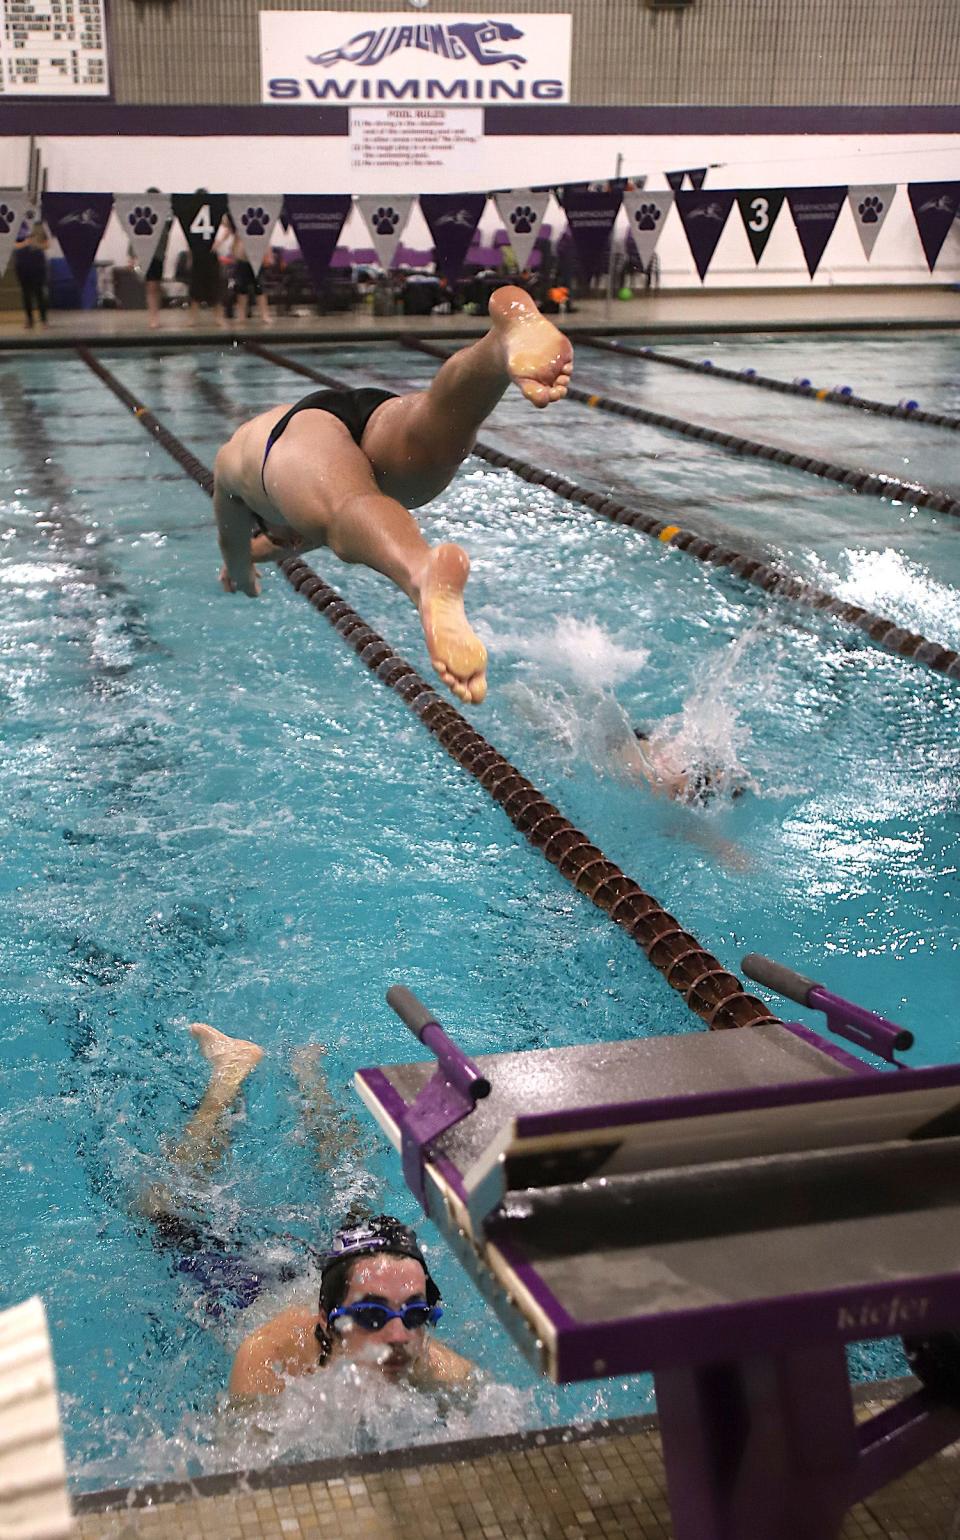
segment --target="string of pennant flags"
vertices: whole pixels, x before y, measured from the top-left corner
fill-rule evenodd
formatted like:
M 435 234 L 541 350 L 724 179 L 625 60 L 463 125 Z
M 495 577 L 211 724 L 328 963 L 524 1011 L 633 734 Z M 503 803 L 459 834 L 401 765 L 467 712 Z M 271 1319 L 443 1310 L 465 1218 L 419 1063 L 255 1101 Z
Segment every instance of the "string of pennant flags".
M 706 190 L 706 169 L 668 173 L 669 189 L 648 191 L 643 177 L 624 177 L 608 183 L 574 183 L 486 192 L 389 195 L 311 194 L 134 194 L 43 192 L 39 208 L 80 289 L 85 284 L 112 212 L 116 215 L 138 263 L 146 270 L 175 218 L 193 252 L 210 252 L 224 216 L 229 213 L 243 242 L 247 258 L 257 273 L 265 260 L 278 219 L 291 226 L 314 284 L 321 287 L 348 216 L 355 205 L 367 229 L 380 267 L 391 270 L 414 205 L 418 205 L 433 241 L 437 271 L 453 282 L 459 274 L 491 197 L 508 236 L 519 270 L 525 269 L 538 239 L 551 195 L 558 197 L 583 277 L 589 279 L 606 271 L 614 226 L 622 207 L 640 260 L 647 268 L 673 209 L 679 218 L 702 282 L 735 204 L 758 266 L 784 205 L 789 209 L 811 280 L 815 274 L 845 202 L 849 206 L 868 262 L 898 189 L 895 184 L 846 186 Z M 906 190 L 926 262 L 931 273 L 960 206 L 960 181 L 907 183 Z M 39 212 L 25 190 L 0 190 L 0 275 L 5 271 L 14 243 Z

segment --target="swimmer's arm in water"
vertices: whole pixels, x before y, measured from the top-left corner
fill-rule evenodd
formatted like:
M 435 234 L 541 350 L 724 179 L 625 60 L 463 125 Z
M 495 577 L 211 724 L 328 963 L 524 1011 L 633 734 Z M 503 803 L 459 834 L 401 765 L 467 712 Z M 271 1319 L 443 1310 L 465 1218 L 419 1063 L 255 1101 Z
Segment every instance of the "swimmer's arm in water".
M 231 1401 L 237 1403 L 251 1403 L 264 1396 L 276 1396 L 284 1391 L 287 1377 L 301 1376 L 316 1369 L 319 1363 L 319 1349 L 314 1332 L 317 1321 L 316 1312 L 305 1306 L 294 1306 L 282 1312 L 248 1335 L 240 1345 L 235 1356 L 228 1387 Z
M 228 593 L 242 592 L 256 598 L 260 592 L 259 576 L 253 564 L 251 533 L 252 522 L 251 511 L 242 498 L 232 491 L 226 453 L 222 448 L 215 462 L 215 477 L 213 501 L 217 528 L 218 541 L 224 564 L 220 576 L 221 584 Z

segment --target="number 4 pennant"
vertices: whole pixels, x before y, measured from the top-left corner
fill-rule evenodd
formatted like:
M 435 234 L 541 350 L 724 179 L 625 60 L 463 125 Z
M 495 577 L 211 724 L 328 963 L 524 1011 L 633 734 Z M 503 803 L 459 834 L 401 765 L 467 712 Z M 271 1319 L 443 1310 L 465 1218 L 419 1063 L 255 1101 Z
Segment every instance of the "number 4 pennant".
M 210 251 L 228 205 L 226 194 L 210 194 L 205 191 L 200 191 L 193 194 L 174 194 L 171 198 L 172 209 L 181 225 L 191 251 L 203 253 Z
M 786 190 L 766 188 L 742 191 L 737 194 L 737 201 L 756 264 L 760 261 L 784 200 Z

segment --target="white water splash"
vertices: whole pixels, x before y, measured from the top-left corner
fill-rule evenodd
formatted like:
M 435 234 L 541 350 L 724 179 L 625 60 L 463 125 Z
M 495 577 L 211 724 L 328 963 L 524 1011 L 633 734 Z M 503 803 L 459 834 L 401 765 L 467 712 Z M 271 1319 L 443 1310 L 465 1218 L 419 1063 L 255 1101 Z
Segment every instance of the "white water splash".
M 498 632 L 488 624 L 481 626 L 485 641 L 499 654 L 516 656 L 525 661 L 541 666 L 556 676 L 567 675 L 582 687 L 600 690 L 612 688 L 639 673 L 648 664 L 649 649 L 623 646 L 597 622 L 564 618 L 556 622 L 552 630 L 541 630 L 523 634 Z

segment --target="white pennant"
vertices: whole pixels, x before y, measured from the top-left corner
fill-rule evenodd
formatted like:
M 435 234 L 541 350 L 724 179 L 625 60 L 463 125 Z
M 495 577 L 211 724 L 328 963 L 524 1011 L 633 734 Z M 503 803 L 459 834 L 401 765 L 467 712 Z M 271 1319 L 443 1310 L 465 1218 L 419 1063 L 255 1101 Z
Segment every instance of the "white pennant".
M 642 264 L 646 269 L 654 252 L 662 230 L 675 199 L 674 191 L 638 191 L 628 190 L 623 193 L 623 206 L 626 212 L 630 229 Z
M 28 219 L 31 224 L 35 221 L 35 207 L 30 202 L 28 193 L 22 189 L 0 189 L 0 277 L 5 272 L 22 223 Z
M 283 194 L 243 195 L 231 194 L 229 200 L 231 213 L 238 237 L 255 274 L 259 273 L 271 242 L 272 235 L 283 205 Z
M 497 209 L 508 234 L 510 244 L 520 272 L 527 268 L 531 253 L 537 241 L 550 195 L 548 191 L 535 191 L 528 188 L 522 188 L 494 194 Z
M 896 184 L 849 186 L 848 200 L 867 260 L 869 260 L 881 228 L 885 220 L 896 191 Z
M 412 195 L 362 195 L 357 198 L 357 205 L 367 227 L 376 252 L 379 265 L 386 271 L 390 271 L 414 201 Z
M 170 197 L 161 193 L 139 194 L 114 194 L 114 212 L 131 247 L 139 267 L 145 272 L 156 252 L 170 217 Z

